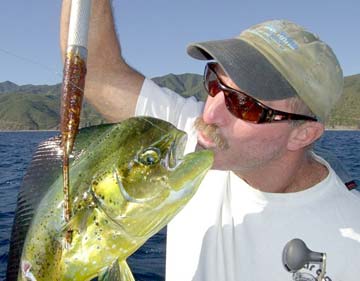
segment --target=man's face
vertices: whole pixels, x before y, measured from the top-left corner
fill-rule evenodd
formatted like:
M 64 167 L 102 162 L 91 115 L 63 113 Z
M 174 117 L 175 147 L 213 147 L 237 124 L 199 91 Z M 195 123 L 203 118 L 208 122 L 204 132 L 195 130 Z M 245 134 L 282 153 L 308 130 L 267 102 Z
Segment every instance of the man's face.
M 287 150 L 288 139 L 293 128 L 289 122 L 281 122 L 258 124 L 251 123 L 237 118 L 230 113 L 226 107 L 223 94 L 219 93 L 214 97 L 209 96 L 206 102 L 202 118 L 198 127 L 198 145 L 203 148 L 212 149 L 215 153 L 214 169 L 227 170 L 231 170 L 237 172 L 245 171 L 258 168 L 271 163 L 271 161 L 282 157 Z M 292 112 L 288 100 L 281 100 L 279 101 L 261 101 L 265 104 L 275 109 Z M 231 79 L 227 77 L 219 66 L 216 70 L 218 76 L 223 83 L 231 88 L 240 90 Z M 216 141 L 214 141 L 214 135 L 221 138 L 220 145 L 216 145 Z

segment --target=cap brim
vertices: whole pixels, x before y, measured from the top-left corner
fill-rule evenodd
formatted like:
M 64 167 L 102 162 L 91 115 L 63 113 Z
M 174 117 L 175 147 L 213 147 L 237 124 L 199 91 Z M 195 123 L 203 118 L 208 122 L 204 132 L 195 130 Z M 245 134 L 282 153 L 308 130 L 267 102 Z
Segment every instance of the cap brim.
M 255 48 L 243 40 L 234 38 L 233 39 L 210 41 L 192 44 L 187 47 L 187 51 L 189 55 L 196 59 L 203 60 L 214 60 L 219 63 L 226 73 L 241 90 L 258 99 L 265 100 L 278 100 L 296 96 L 296 91 L 274 66 Z

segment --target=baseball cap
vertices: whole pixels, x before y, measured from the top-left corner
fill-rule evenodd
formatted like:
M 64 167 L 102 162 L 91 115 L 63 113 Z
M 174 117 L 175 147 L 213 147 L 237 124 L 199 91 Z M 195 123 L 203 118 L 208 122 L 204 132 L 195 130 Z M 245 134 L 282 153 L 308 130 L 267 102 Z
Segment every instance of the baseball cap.
M 251 27 L 243 31 L 240 35 L 229 39 L 192 43 L 187 48 L 188 54 L 194 58 L 202 60 L 216 60 L 228 75 L 240 89 L 256 99 L 265 100 L 278 100 L 298 96 L 310 109 L 320 121 L 325 121 L 333 107 L 341 96 L 343 89 L 343 73 L 336 56 L 328 45 L 319 39 L 319 37 L 296 24 L 286 20 L 271 20 Z

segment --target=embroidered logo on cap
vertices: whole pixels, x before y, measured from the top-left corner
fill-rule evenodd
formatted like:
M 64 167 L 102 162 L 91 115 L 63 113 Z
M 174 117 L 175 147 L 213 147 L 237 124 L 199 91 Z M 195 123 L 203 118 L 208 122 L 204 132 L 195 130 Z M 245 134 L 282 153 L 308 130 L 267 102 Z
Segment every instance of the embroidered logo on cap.
M 279 26 L 274 24 L 268 24 L 270 25 L 265 25 L 258 28 L 251 29 L 246 31 L 252 33 L 260 37 L 264 40 L 268 42 L 270 44 L 276 44 L 279 48 L 283 49 L 287 49 L 288 48 L 292 50 L 295 50 L 299 48 L 299 47 L 296 41 L 284 31 L 279 28 Z

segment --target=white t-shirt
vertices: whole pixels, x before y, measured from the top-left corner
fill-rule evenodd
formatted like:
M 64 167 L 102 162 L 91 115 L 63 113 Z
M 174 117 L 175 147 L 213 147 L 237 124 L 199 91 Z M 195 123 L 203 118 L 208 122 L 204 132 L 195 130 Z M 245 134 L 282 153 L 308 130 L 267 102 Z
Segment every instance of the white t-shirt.
M 208 280 L 219 281 L 231 281 L 235 280 L 250 281 L 275 280 L 279 281 L 290 280 L 315 280 L 319 264 L 310 264 L 295 274 L 287 272 L 282 263 L 282 251 L 287 242 L 295 238 L 301 238 L 312 251 L 327 253 L 326 281 L 360 281 L 360 197 L 347 189 L 326 161 L 316 156 L 329 170 L 328 176 L 320 183 L 304 191 L 284 194 L 260 192 L 229 171 L 209 171 L 194 197 L 168 225 L 166 261 L 166 281 Z M 150 80 L 145 79 L 136 109 L 136 115 L 148 115 L 167 120 L 189 134 L 187 151 L 193 150 L 196 143 L 196 135 L 192 125 L 196 117 L 201 114 L 204 105 L 193 98 L 185 99 L 168 89 L 161 88 Z

